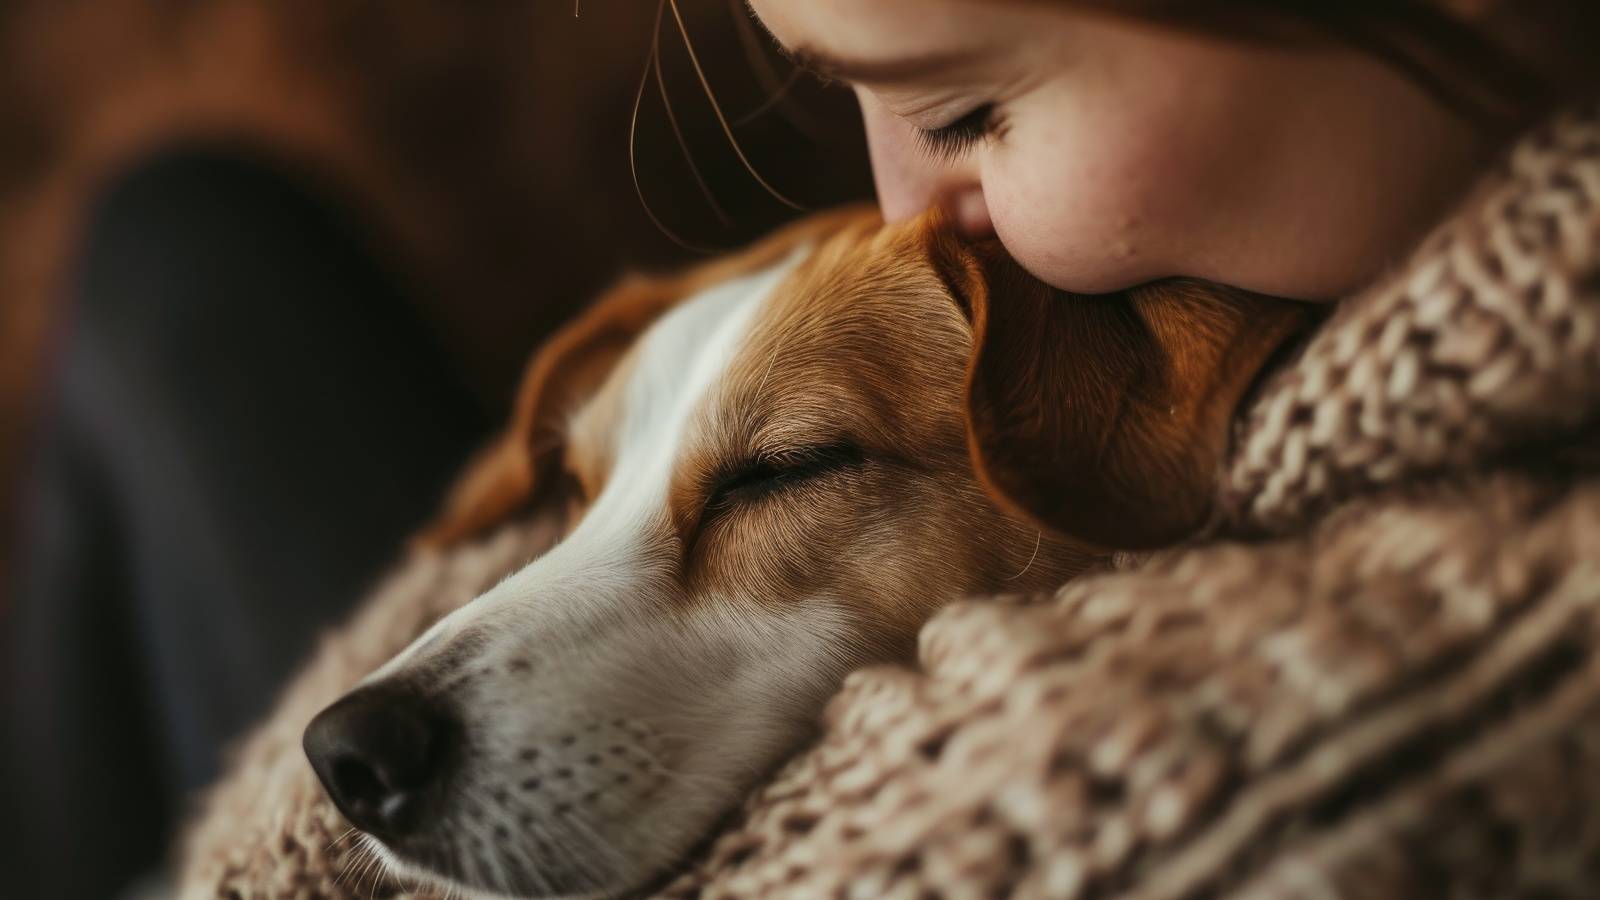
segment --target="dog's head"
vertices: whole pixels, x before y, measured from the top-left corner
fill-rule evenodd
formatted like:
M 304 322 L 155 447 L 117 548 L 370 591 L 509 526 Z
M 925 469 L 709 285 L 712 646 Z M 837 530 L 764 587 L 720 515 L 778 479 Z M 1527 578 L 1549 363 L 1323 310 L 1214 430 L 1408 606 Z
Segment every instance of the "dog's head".
M 1203 510 L 1190 483 L 1208 474 L 1238 392 L 1287 329 L 1254 320 L 1253 299 L 1221 294 L 1221 324 L 1191 288 L 1175 286 L 1075 304 L 1041 289 L 992 250 L 958 243 L 934 220 L 886 228 L 869 212 L 816 217 L 745 254 L 681 278 L 626 284 L 550 342 L 532 364 L 509 432 L 471 468 L 430 539 L 447 544 L 539 501 L 568 504 L 570 529 L 559 545 L 437 625 L 312 723 L 304 741 L 316 770 L 343 813 L 378 841 L 391 865 L 483 893 L 521 895 L 607 894 L 636 886 L 669 865 L 809 731 L 823 702 L 852 667 L 910 657 L 919 627 L 937 606 L 964 595 L 1052 588 L 1083 568 L 1101 543 L 1157 540 L 1193 524 Z M 1203 356 L 1221 373 L 1196 390 L 1185 383 Z M 1072 530 L 1042 528 L 1030 515 Z

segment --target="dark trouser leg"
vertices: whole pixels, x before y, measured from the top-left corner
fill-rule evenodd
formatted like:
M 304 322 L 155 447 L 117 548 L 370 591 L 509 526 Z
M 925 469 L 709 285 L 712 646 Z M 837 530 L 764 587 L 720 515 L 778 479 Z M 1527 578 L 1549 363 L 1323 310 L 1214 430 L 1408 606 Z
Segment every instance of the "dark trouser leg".
M 19 827 L 28 857 L 5 863 L 7 896 L 86 898 L 104 896 L 159 860 L 187 795 L 217 774 L 220 748 L 261 715 L 318 630 L 340 619 L 430 508 L 487 425 L 388 272 L 322 193 L 283 172 L 221 149 L 165 152 L 115 182 L 93 210 L 75 270 L 72 323 L 66 331 L 31 494 L 7 661 L 16 695 L 6 704 L 6 817 Z

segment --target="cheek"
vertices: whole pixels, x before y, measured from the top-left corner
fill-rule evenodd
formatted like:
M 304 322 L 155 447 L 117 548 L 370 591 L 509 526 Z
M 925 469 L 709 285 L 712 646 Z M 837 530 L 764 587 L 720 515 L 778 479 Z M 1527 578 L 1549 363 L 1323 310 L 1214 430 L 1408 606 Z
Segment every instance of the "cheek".
M 1136 86 L 1096 86 L 1086 78 L 1037 92 L 1008 112 L 1009 130 L 984 156 L 982 172 L 984 195 L 997 234 L 1025 269 L 1055 287 L 1082 293 L 1105 293 L 1190 270 L 1204 255 L 1199 237 L 1218 217 L 1248 150 L 1227 99 L 1190 87 L 1180 91 L 1174 75 L 1147 76 Z

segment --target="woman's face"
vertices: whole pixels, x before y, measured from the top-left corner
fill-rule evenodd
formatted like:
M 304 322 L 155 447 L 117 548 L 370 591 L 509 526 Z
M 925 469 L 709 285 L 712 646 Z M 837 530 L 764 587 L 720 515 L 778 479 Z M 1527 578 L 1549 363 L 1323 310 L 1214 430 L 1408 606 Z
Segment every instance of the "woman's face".
M 1295 299 L 1331 299 L 1356 288 L 1401 254 L 1461 191 L 1489 148 L 1483 138 L 1390 68 L 1358 52 L 1233 42 L 1072 9 L 1067 3 L 1002 3 L 991 0 L 751 0 L 763 23 L 801 62 L 853 85 L 862 105 L 882 208 L 890 220 L 907 217 L 938 203 L 974 235 L 995 232 L 1022 265 L 1059 289 L 1100 294 L 1165 277 L 1190 276 Z

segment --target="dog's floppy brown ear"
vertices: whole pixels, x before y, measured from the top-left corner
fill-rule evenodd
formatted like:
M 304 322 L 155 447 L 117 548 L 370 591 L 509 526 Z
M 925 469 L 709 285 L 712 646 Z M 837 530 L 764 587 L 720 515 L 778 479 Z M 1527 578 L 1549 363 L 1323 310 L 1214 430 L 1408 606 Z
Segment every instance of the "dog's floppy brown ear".
M 537 352 L 526 369 L 515 400 L 512 417 L 505 430 L 472 460 L 453 486 L 438 517 L 414 539 L 422 546 L 448 546 L 498 523 L 534 501 L 561 446 L 560 424 L 586 398 L 593 395 L 642 331 L 676 301 L 680 293 L 676 282 L 640 279 L 619 286 L 555 335 Z
M 1272 354 L 1312 320 L 1312 307 L 1195 281 L 1175 279 L 1108 296 L 1083 296 L 1057 291 L 1029 276 L 993 240 L 976 246 L 961 245 L 936 227 L 929 230 L 933 260 L 968 311 L 974 328 L 974 348 L 967 375 L 968 444 L 981 481 L 999 501 L 1066 535 L 1114 550 L 1160 547 L 1192 532 L 1204 522 L 1235 407 Z

